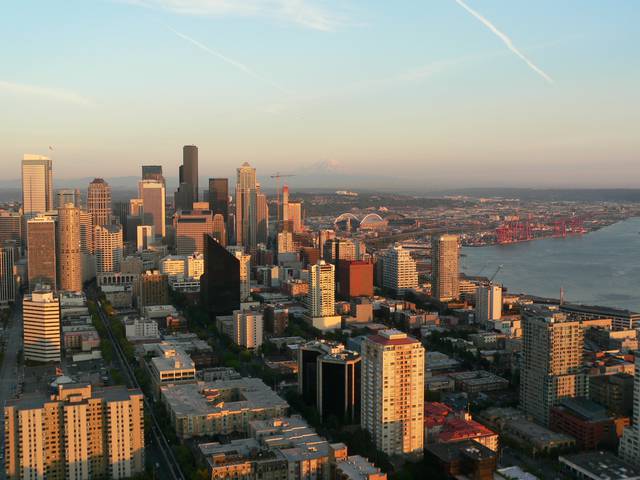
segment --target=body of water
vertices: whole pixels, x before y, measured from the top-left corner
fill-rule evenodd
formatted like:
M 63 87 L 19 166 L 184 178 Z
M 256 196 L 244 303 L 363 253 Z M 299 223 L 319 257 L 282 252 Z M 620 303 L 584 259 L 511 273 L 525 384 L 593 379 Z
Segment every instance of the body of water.
M 515 244 L 480 247 L 465 247 L 461 259 L 461 270 L 467 274 L 491 277 L 499 265 L 504 265 L 493 281 L 501 283 L 512 293 L 523 293 L 548 297 L 559 298 L 560 289 L 564 288 L 566 301 L 586 304 L 625 308 L 640 312 L 640 218 L 633 218 L 585 235 L 563 238 L 551 238 Z

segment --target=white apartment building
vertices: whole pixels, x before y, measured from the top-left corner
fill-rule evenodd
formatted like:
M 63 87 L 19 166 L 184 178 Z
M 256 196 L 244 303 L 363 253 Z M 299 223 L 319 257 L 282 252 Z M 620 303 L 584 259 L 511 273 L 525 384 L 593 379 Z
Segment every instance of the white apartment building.
M 395 329 L 381 331 L 366 338 L 362 345 L 361 424 L 371 435 L 378 449 L 389 455 L 421 455 L 424 447 L 424 396 L 425 350 L 419 341 Z
M 491 322 L 501 319 L 502 309 L 502 288 L 500 285 L 492 284 L 487 284 L 485 285 L 479 285 L 476 290 L 476 300 L 475 317 L 476 323 L 486 326 Z
M 25 296 L 23 300 L 23 320 L 24 348 L 23 352 L 25 360 L 31 360 L 39 362 L 59 362 L 61 357 L 61 332 L 59 299 L 50 291 L 34 291 L 32 295 Z
M 399 246 L 395 246 L 382 254 L 383 270 L 383 287 L 394 291 L 399 294 L 403 294 L 406 290 L 418 288 L 418 275 L 416 267 L 416 263 L 411 256 L 409 251 Z

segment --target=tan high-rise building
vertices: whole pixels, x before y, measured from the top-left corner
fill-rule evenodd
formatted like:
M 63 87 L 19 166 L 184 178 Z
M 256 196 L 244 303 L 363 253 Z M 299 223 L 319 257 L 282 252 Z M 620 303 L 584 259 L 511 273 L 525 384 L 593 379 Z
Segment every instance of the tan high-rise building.
M 489 284 L 479 285 L 476 290 L 475 321 L 483 325 L 488 325 L 489 322 L 496 320 L 500 320 L 502 311 L 502 289 L 501 285 L 490 283 Z
M 60 310 L 59 299 L 49 290 L 36 290 L 30 295 L 23 297 L 23 351 L 24 359 L 40 362 L 60 362 L 61 341 Z
M 265 194 L 259 191 L 259 184 L 258 187 L 258 191 L 256 195 L 257 215 L 256 221 L 257 225 L 256 242 L 266 244 L 268 240 L 269 230 L 269 212 L 268 205 Z
M 389 455 L 421 455 L 424 447 L 424 390 L 425 350 L 420 342 L 397 330 L 381 330 L 378 334 L 367 337 L 362 345 L 361 426 L 370 433 L 378 449 Z
M 4 244 L 7 241 L 16 241 L 19 247 L 23 244 L 23 216 L 18 212 L 0 210 L 0 245 Z
M 52 290 L 56 290 L 57 286 L 56 245 L 56 226 L 55 221 L 52 217 L 38 216 L 27 222 L 28 277 L 30 291 L 34 290 L 38 284 L 49 285 Z
M 213 224 L 212 233 L 214 238 L 223 246 L 227 246 L 227 234 L 226 223 L 223 214 L 217 212 L 213 217 Z
M 444 234 L 432 236 L 432 296 L 440 301 L 454 300 L 459 298 L 459 240 L 457 235 Z
M 582 367 L 584 338 L 584 325 L 578 320 L 572 320 L 562 313 L 542 307 L 533 306 L 525 310 L 523 317 L 523 355 L 521 367 L 520 392 L 520 408 L 538 422 L 548 426 L 550 409 L 562 399 L 569 397 L 581 397 L 587 395 L 586 377 Z
M 107 182 L 101 178 L 96 178 L 89 184 L 87 196 L 87 210 L 92 216 L 93 225 L 108 225 L 111 223 L 112 211 L 112 199 L 111 188 Z
M 335 308 L 335 266 L 320 259 L 316 264 L 311 266 L 309 270 L 309 289 L 306 298 L 306 306 L 308 311 L 307 320 L 312 326 L 321 330 L 329 330 L 340 328 L 341 324 L 341 315 L 336 315 Z
M 107 226 L 96 225 L 93 230 L 94 248 L 96 259 L 96 273 L 120 272 L 120 264 L 123 257 L 123 235 L 121 225 L 105 225 Z
M 176 253 L 180 255 L 204 254 L 204 247 L 205 235 L 214 233 L 213 215 L 211 210 L 182 210 L 175 213 L 174 218 L 174 225 L 176 240 Z
M 250 267 L 251 255 L 244 252 L 243 246 L 228 246 L 227 250 L 233 254 L 238 259 L 239 263 L 240 296 L 240 302 L 244 302 L 250 299 L 251 290 L 250 287 Z
M 288 220 L 292 222 L 293 226 L 293 232 L 296 233 L 302 232 L 304 229 L 302 218 L 302 202 L 288 202 Z
M 60 383 L 53 395 L 30 394 L 17 399 L 8 400 L 4 408 L 5 430 L 6 473 L 10 480 L 63 480 L 80 480 L 100 478 L 125 479 L 144 472 L 144 406 L 142 393 L 138 390 L 127 390 L 123 385 L 93 390 L 89 383 Z
M 57 241 L 58 281 L 58 290 L 77 292 L 82 290 L 82 262 L 81 243 L 80 210 L 71 203 L 67 203 L 62 207 L 58 209 Z
M 89 254 L 93 254 L 94 250 L 93 233 L 93 222 L 91 214 L 87 211 L 81 210 L 80 215 L 81 248 L 82 253 L 87 255 Z
M 408 290 L 418 288 L 418 275 L 415 261 L 411 256 L 410 252 L 399 246 L 394 246 L 381 255 L 382 265 L 382 286 L 399 294 L 402 294 Z
M 258 242 L 257 240 L 258 216 L 256 174 L 256 170 L 246 162 L 242 166 L 237 169 L 236 196 L 235 200 L 236 208 L 235 220 L 236 222 L 236 244 L 244 246 L 249 251 L 255 248 Z
M 37 155 L 25 154 L 22 161 L 22 201 L 24 215 L 31 216 L 49 211 L 54 208 L 53 197 L 52 161 L 48 157 Z
M 152 225 L 154 228 L 154 234 L 156 238 L 164 238 L 166 235 L 166 195 L 164 183 L 152 180 L 144 180 L 139 182 L 139 196 L 142 201 L 142 216 L 144 225 Z

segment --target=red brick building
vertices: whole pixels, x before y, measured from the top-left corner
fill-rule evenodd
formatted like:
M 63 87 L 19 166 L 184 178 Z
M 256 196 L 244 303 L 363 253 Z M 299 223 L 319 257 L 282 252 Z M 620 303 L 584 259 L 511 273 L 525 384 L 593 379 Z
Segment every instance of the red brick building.
M 338 296 L 345 299 L 349 299 L 353 297 L 364 296 L 368 297 L 373 295 L 373 264 L 365 261 L 345 260 L 339 260 L 336 271 L 337 288 L 336 292 Z
M 581 450 L 594 450 L 604 447 L 616 447 L 618 440 L 618 428 L 615 419 L 609 416 L 605 408 L 598 404 L 585 398 L 565 398 L 559 404 L 551 409 L 549 425 L 551 430 L 569 435 L 576 439 L 577 447 Z

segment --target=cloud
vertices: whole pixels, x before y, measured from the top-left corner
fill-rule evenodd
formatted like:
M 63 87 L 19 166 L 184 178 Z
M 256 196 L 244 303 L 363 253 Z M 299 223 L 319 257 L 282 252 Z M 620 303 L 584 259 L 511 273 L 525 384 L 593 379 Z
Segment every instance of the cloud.
M 487 27 L 491 31 L 502 40 L 509 49 L 520 58 L 535 72 L 543 78 L 549 83 L 554 83 L 553 79 L 524 55 L 524 54 L 517 49 L 510 38 L 496 27 L 487 19 L 478 12 L 471 8 L 462 0 L 455 0 L 457 4 L 458 4 Z
M 67 102 L 86 107 L 95 105 L 93 101 L 76 93 L 64 90 L 46 87 L 9 82 L 0 80 L 0 91 L 6 91 L 10 93 L 22 95 L 29 95 L 45 97 L 50 99 Z
M 221 17 L 219 16 L 256 17 L 269 18 L 293 23 L 306 28 L 325 32 L 332 31 L 346 24 L 344 16 L 332 12 L 308 0 L 119 0 L 122 2 L 154 9 L 159 9 L 182 15 Z
M 277 84 L 255 72 L 255 71 L 246 65 L 210 48 L 202 43 L 189 36 L 182 33 L 170 27 L 166 27 L 172 32 L 179 37 L 206 52 L 250 76 L 258 80 L 267 84 L 285 94 L 290 94 L 287 90 Z

